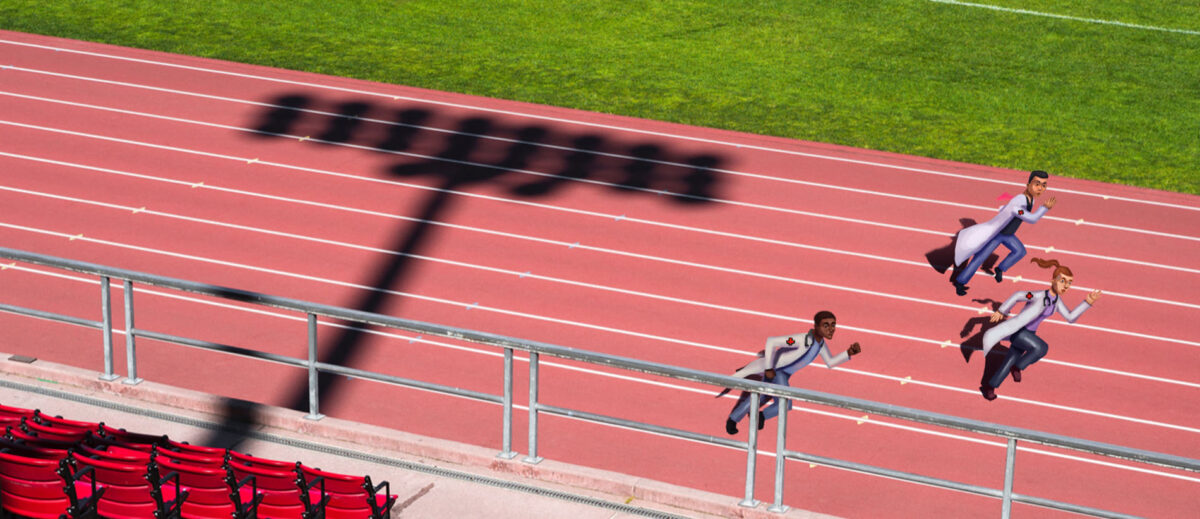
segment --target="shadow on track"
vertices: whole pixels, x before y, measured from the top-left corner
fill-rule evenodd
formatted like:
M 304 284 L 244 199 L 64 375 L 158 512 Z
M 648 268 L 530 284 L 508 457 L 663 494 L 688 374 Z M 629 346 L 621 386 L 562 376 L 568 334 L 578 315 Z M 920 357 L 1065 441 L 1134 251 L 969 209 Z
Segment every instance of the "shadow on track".
M 396 159 L 382 171 L 386 178 L 432 186 L 423 202 L 399 213 L 419 219 L 394 233 L 389 249 L 397 254 L 379 255 L 380 264 L 368 272 L 364 284 L 375 289 L 360 291 L 357 299 L 342 306 L 373 313 L 397 313 L 390 291 L 402 291 L 411 272 L 413 255 L 422 254 L 436 237 L 432 228 L 467 198 L 455 193 L 498 186 L 513 199 L 530 200 L 578 189 L 601 189 L 631 197 L 648 197 L 683 206 L 702 207 L 718 196 L 721 179 L 713 170 L 721 168 L 726 158 L 719 155 L 686 153 L 657 142 L 624 140 L 597 133 L 576 133 L 538 124 L 513 125 L 512 120 L 483 117 L 456 118 L 456 114 L 433 111 L 422 105 L 401 106 L 365 101 L 333 101 L 302 94 L 287 94 L 268 101 L 273 107 L 262 112 L 252 124 L 261 140 L 300 139 L 307 146 L 351 146 L 363 153 L 381 153 Z M 351 367 L 362 356 L 369 325 L 349 325 L 321 339 L 319 362 Z M 253 407 L 230 408 L 225 427 L 208 442 L 234 448 L 239 443 L 238 432 L 250 430 L 258 421 Z M 347 378 L 321 372 L 318 398 L 323 406 L 347 384 Z M 307 376 L 292 382 L 286 405 L 295 410 L 308 410 Z

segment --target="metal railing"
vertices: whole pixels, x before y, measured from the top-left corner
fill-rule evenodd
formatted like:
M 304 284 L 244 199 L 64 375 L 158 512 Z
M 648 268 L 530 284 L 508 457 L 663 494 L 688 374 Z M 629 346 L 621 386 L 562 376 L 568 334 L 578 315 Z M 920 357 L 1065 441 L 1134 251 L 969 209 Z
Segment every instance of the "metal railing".
M 792 459 L 1002 499 L 1002 517 L 1008 518 L 1013 501 L 1100 517 L 1132 517 L 1124 514 L 1014 493 L 1013 478 L 1017 441 L 1021 441 L 1200 473 L 1200 460 L 1002 425 L 804 389 L 759 382 L 692 369 L 428 323 L 127 270 L 0 247 L 0 258 L 98 276 L 101 284 L 102 322 L 0 303 L 1 311 L 103 330 L 104 373 L 99 378 L 110 381 L 120 377 L 113 372 L 112 318 L 109 279 L 123 280 L 127 373 L 124 384 L 138 384 L 142 379 L 137 376 L 135 339 L 139 337 L 294 366 L 308 370 L 309 412 L 306 418 L 319 420 L 318 373 L 328 373 L 449 394 L 503 405 L 500 458 L 511 459 L 518 454 L 512 451 L 513 353 L 515 349 L 529 353 L 529 431 L 527 463 L 538 463 L 538 414 L 547 413 L 738 449 L 747 452 L 745 496 L 740 505 L 753 508 L 760 503 L 754 497 L 758 426 L 758 414 L 751 411 L 748 438 L 745 442 L 539 403 L 538 366 L 542 355 L 750 392 L 751 409 L 757 409 L 761 394 L 777 398 L 785 410 L 792 399 L 1007 439 L 1006 468 L 1003 489 L 995 489 L 798 452 L 786 449 L 787 412 L 779 413 L 777 423 L 774 500 L 767 510 L 783 513 L 785 459 Z M 325 363 L 317 360 L 317 317 L 325 317 L 477 343 L 504 349 L 503 394 L 494 395 Z M 304 313 L 308 324 L 308 359 L 303 359 L 135 328 L 133 298 L 135 283 Z

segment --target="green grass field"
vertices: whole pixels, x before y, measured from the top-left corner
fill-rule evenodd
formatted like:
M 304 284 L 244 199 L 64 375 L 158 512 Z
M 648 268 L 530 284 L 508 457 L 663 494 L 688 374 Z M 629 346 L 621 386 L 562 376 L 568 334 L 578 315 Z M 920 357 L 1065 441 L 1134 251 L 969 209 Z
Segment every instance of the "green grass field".
M 0 2 L 0 28 L 437 89 L 1020 169 L 1044 169 L 1055 173 L 1200 195 L 1200 3 L 1111 0 L 974 0 L 997 6 L 1189 31 L 1184 33 L 1073 21 L 922 0 L 752 1 L 437 0 L 211 1 L 7 0 Z

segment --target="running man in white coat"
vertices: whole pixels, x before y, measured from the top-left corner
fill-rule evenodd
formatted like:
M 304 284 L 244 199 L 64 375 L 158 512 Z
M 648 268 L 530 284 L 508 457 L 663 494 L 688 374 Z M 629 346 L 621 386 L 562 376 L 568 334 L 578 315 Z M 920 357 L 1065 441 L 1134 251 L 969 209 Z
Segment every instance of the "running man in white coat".
M 983 263 L 998 246 L 1003 244 L 1010 252 L 994 270 L 994 276 L 998 283 L 1003 280 L 1003 274 L 1025 255 L 1025 248 L 1015 233 L 1022 222 L 1035 223 L 1050 209 L 1057 203 L 1053 196 L 1042 206 L 1035 211 L 1033 207 L 1034 200 L 1044 192 L 1047 186 L 1048 174 L 1044 171 L 1036 170 L 1031 172 L 1023 196 L 1015 197 L 1002 207 L 997 215 L 989 221 L 972 226 L 960 231 L 956 240 L 954 261 L 955 267 L 953 282 L 957 294 L 961 296 L 966 295 L 967 284 Z M 969 258 L 970 262 L 964 266 Z
M 988 401 L 996 399 L 995 390 L 1010 373 L 1015 382 L 1020 382 L 1022 372 L 1045 355 L 1049 349 L 1047 343 L 1035 334 L 1039 324 L 1057 311 L 1070 323 L 1074 322 L 1100 298 L 1101 290 L 1093 290 L 1074 310 L 1069 310 L 1061 298 L 1073 283 L 1073 274 L 1070 269 L 1053 260 L 1031 259 L 1042 268 L 1054 268 L 1050 290 L 1032 292 L 1018 291 L 1008 298 L 990 318 L 991 323 L 999 322 L 1018 301 L 1023 301 L 1027 304 L 1018 315 L 986 331 L 983 337 L 983 348 L 985 357 L 992 347 L 1005 338 L 1010 341 L 1010 347 L 1000 367 L 980 388 L 982 394 Z
M 766 341 L 765 349 L 759 353 L 759 357 L 735 372 L 733 376 L 768 382 L 787 386 L 791 375 L 814 360 L 819 353 L 828 367 L 832 368 L 848 360 L 851 356 L 861 352 L 861 347 L 856 341 L 846 351 L 836 356 L 831 355 L 825 341 L 832 339 L 836 329 L 836 318 L 832 312 L 823 309 L 814 316 L 814 328 L 802 336 L 798 334 L 770 337 Z M 743 391 L 728 417 L 726 423 L 726 432 L 731 435 L 738 433 L 737 423 L 747 415 L 750 409 L 750 394 Z M 760 400 L 760 407 L 769 403 L 768 407 L 759 411 L 758 429 L 762 429 L 765 420 L 778 415 L 778 401 L 769 395 Z M 718 397 L 730 391 L 727 387 Z M 792 407 L 789 400 L 788 411 Z

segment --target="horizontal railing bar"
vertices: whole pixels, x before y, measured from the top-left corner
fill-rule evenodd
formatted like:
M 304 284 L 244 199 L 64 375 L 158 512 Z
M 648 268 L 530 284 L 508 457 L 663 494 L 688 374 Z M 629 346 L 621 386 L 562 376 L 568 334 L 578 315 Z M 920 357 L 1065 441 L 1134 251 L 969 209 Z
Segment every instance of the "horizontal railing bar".
M 809 462 L 848 470 L 939 487 L 974 494 L 998 498 L 1002 497 L 1001 490 L 906 472 L 870 465 L 789 450 L 785 450 L 785 457 L 790 460 Z
M 623 427 L 681 438 L 743 450 L 747 448 L 747 443 L 688 431 L 649 424 L 599 414 L 542 404 L 538 404 L 537 409 L 542 412 L 581 419 L 589 421 Z
M 100 321 L 94 321 L 66 315 L 49 312 L 6 304 L 0 304 L 0 312 L 10 313 L 28 316 L 46 320 L 66 323 L 84 327 L 99 329 L 103 328 L 103 323 Z
M 145 284 L 323 316 L 524 351 L 665 377 L 754 392 L 960 430 L 1003 437 L 1171 468 L 1200 472 L 1200 460 L 1008 426 L 804 389 L 753 381 L 714 373 L 561 346 L 411 320 L 213 285 L 182 280 L 0 247 L 0 257 L 79 272 L 135 281 Z
M 969 484 L 875 466 L 820 456 L 786 449 L 785 457 L 790 460 L 809 462 L 852 471 L 917 483 L 999 499 L 1003 497 L 1003 490 Z M 1129 519 L 1134 517 L 1115 512 L 1025 495 L 1012 494 L 1012 501 L 1048 508 L 1101 517 L 1119 519 Z
M 366 371 L 358 369 L 318 362 L 316 366 L 318 371 L 391 384 L 410 387 L 457 396 L 465 397 L 493 403 L 502 403 L 503 399 L 501 395 L 495 395 L 459 388 Z
M 133 333 L 138 337 L 177 344 L 185 346 L 258 359 L 301 368 L 307 367 L 307 361 L 276 354 L 213 342 L 187 338 L 173 335 L 135 328 Z
M 1011 497 L 1014 502 L 1019 502 L 1041 507 L 1066 511 L 1084 515 L 1088 515 L 1110 519 L 1142 519 L 1137 516 L 1104 510 L 1041 498 L 1013 493 Z
M 173 343 L 185 346 L 269 361 L 300 368 L 307 368 L 307 360 L 299 359 L 235 346 L 188 338 L 135 328 L 134 332 L 137 337 Z M 398 385 L 406 386 L 497 403 L 502 400 L 499 396 L 429 383 L 318 362 L 316 366 L 319 371 Z

